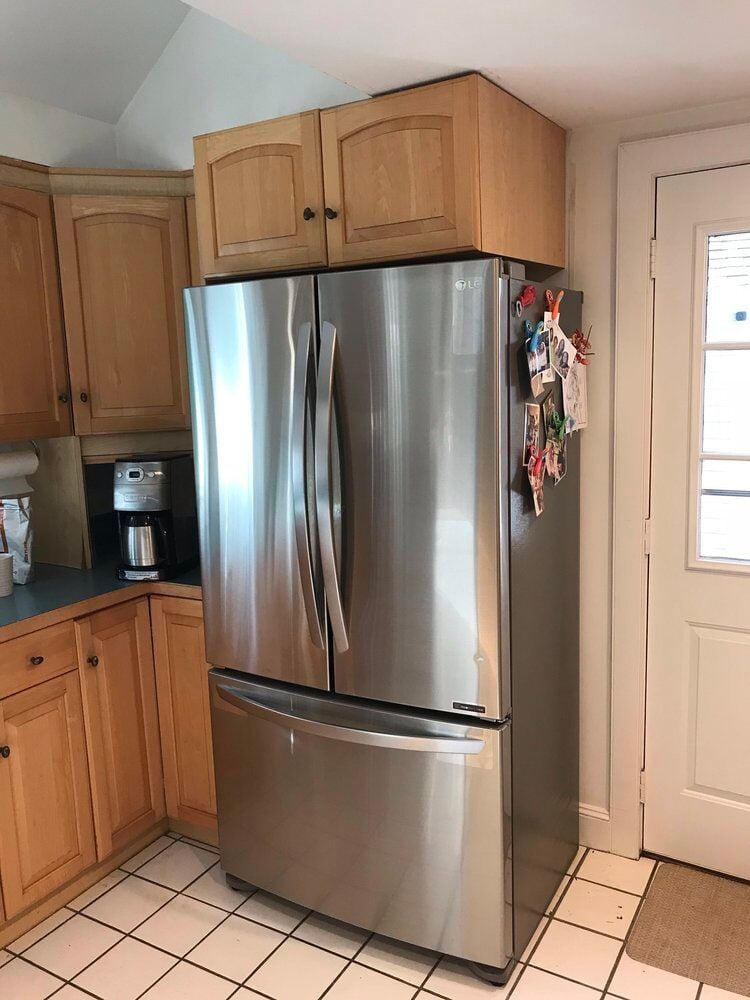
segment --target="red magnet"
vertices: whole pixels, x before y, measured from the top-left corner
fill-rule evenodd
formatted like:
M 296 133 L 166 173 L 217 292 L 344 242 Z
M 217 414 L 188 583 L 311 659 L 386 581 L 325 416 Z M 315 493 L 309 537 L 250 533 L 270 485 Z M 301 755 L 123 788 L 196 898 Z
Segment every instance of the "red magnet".
M 527 285 L 522 290 L 514 304 L 514 309 L 516 317 L 520 317 L 522 310 L 536 301 L 537 293 L 535 286 L 531 285 Z

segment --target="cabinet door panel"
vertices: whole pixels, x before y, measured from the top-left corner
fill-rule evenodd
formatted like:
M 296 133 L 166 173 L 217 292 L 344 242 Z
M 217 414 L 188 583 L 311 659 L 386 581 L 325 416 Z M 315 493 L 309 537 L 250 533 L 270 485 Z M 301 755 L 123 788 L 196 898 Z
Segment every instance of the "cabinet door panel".
M 2 334 L 5 345 L 0 364 L 0 440 L 16 440 L 31 437 L 51 437 L 69 434 L 71 425 L 69 402 L 59 399 L 68 395 L 58 276 L 53 234 L 50 197 L 38 192 L 10 187 L 0 187 L 0 302 L 2 306 Z
M 11 917 L 50 893 L 95 861 L 94 840 L 78 673 L 74 671 L 2 700 L 0 704 L 0 742 L 10 747 L 10 756 L 0 762 L 0 863 L 6 916 Z
M 188 285 L 187 241 L 184 201 L 180 198 L 85 196 L 60 196 L 55 199 L 76 431 L 86 433 L 186 428 L 188 424 L 188 392 L 183 322 L 182 289 Z
M 151 603 L 161 735 L 164 760 L 165 788 L 168 816 L 216 831 L 216 804 L 208 681 L 207 675 L 211 665 L 205 661 L 205 645 L 201 602 L 187 599 L 157 597 L 151 599 Z
M 338 214 L 326 223 L 330 263 L 393 258 L 479 247 L 479 210 L 478 131 L 476 79 L 469 77 L 324 111 L 321 118 L 326 204 Z
M 147 598 L 108 609 L 76 622 L 77 641 L 83 674 L 84 705 L 92 773 L 92 783 L 98 854 L 100 861 L 131 841 L 165 815 L 153 661 Z
M 326 263 L 325 236 L 323 221 L 323 189 L 320 147 L 319 113 L 315 111 L 198 137 L 195 141 L 195 182 L 200 254 L 203 271 L 206 275 L 267 270 Z M 305 209 L 309 209 L 314 215 L 305 218 Z

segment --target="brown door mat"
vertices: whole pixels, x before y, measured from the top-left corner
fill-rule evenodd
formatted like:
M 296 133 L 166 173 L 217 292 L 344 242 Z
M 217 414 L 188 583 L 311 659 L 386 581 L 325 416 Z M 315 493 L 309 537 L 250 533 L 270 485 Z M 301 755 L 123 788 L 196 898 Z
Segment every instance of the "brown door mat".
M 633 960 L 728 991 L 750 997 L 750 884 L 666 862 L 658 868 L 628 937 L 625 950 Z

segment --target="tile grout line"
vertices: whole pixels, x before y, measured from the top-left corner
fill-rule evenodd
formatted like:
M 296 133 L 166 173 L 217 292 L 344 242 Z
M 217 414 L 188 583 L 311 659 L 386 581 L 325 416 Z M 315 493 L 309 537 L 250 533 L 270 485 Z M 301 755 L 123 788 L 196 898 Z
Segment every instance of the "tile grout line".
M 617 956 L 615 963 L 605 984 L 603 996 L 606 996 L 615 977 L 618 968 L 624 954 L 628 935 L 632 927 L 636 922 L 646 896 L 658 869 L 658 865 L 655 865 L 648 879 L 644 892 L 636 909 L 627 932 Z

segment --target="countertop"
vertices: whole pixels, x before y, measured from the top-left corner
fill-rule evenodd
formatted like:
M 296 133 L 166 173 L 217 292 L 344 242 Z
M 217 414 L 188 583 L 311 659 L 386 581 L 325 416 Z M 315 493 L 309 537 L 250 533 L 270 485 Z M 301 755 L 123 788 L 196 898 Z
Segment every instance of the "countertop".
M 15 585 L 12 595 L 0 598 L 0 630 L 42 615 L 108 595 L 117 593 L 120 600 L 127 600 L 129 596 L 119 592 L 133 590 L 132 596 L 137 597 L 144 593 L 174 592 L 200 598 L 200 568 L 195 568 L 168 581 L 150 582 L 118 580 L 115 574 L 116 561 L 106 561 L 87 571 L 40 563 L 35 564 L 35 581 L 22 585 Z M 73 616 L 82 612 L 71 609 Z

